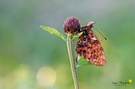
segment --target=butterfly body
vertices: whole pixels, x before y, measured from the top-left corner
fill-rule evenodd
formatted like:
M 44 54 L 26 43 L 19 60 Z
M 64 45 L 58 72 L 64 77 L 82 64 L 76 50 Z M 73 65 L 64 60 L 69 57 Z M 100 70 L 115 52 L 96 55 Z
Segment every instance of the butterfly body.
M 89 23 L 85 26 L 81 28 L 81 30 L 83 33 L 79 38 L 76 45 L 76 51 L 78 55 L 79 53 L 79 55 L 84 57 L 86 60 L 94 65 L 98 66 L 102 66 L 105 65 L 106 61 L 106 60 L 103 48 L 101 44 L 98 39 L 94 33 L 91 29 L 93 26 L 94 23 L 95 25 L 95 22 L 91 22 Z

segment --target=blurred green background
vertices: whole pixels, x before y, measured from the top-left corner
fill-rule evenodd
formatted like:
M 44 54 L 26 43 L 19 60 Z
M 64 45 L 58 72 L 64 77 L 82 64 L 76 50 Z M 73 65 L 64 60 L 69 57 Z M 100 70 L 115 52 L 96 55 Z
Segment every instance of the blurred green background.
M 82 1 L 74 0 L 0 0 L 0 89 L 74 89 L 68 56 L 65 42 L 59 38 L 44 31 L 38 26 L 45 25 L 53 27 L 57 29 L 62 33 L 65 34 L 62 28 L 63 23 L 67 17 L 72 16 L 78 17 L 81 22 L 86 23 L 92 20 L 96 22 L 95 26 L 108 40 L 102 42 L 105 52 L 107 61 L 106 65 L 102 67 L 90 66 L 84 66 L 77 69 L 78 73 L 80 89 L 135 89 L 135 27 L 135 0 L 80 0 Z M 133 82 L 124 86 L 115 86 L 112 82 L 128 82 L 129 78 Z

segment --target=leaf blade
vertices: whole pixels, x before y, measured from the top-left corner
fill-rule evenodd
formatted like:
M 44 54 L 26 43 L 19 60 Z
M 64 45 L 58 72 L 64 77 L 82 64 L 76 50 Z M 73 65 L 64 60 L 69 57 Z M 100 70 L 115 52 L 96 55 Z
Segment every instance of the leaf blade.
M 40 29 L 41 28 L 46 31 L 50 33 L 51 34 L 53 34 L 61 38 L 65 41 L 66 40 L 63 34 L 59 32 L 57 32 L 59 31 L 53 28 L 48 26 L 40 25 Z
M 77 60 L 76 68 L 83 66 L 89 65 L 93 65 L 92 64 L 84 59 L 85 58 L 81 56 L 81 58 L 80 56 L 78 62 Z
M 73 36 L 72 40 L 74 41 L 75 39 L 80 37 L 83 33 L 84 32 L 81 32 L 77 34 L 78 35 Z

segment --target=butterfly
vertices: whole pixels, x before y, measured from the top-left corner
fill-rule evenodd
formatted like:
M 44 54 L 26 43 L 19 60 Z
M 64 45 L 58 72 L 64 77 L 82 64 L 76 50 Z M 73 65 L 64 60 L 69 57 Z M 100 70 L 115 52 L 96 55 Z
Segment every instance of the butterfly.
M 95 22 L 92 21 L 90 22 L 86 25 L 82 27 L 81 28 L 82 35 L 79 37 L 76 45 L 76 51 L 78 55 L 79 53 L 79 56 L 83 56 L 86 60 L 87 61 L 94 65 L 98 66 L 102 66 L 106 64 L 106 59 L 105 55 L 104 50 L 100 42 L 94 33 L 91 29 L 95 23 Z

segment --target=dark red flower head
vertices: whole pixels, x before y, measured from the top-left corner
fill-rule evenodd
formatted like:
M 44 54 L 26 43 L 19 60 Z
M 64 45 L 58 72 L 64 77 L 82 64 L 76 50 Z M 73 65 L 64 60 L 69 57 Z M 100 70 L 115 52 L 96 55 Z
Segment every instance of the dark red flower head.
M 72 16 L 68 18 L 67 18 L 65 22 L 64 23 L 63 27 L 65 32 L 68 34 L 75 34 L 79 32 L 80 32 L 80 23 L 78 19 L 78 18 Z

